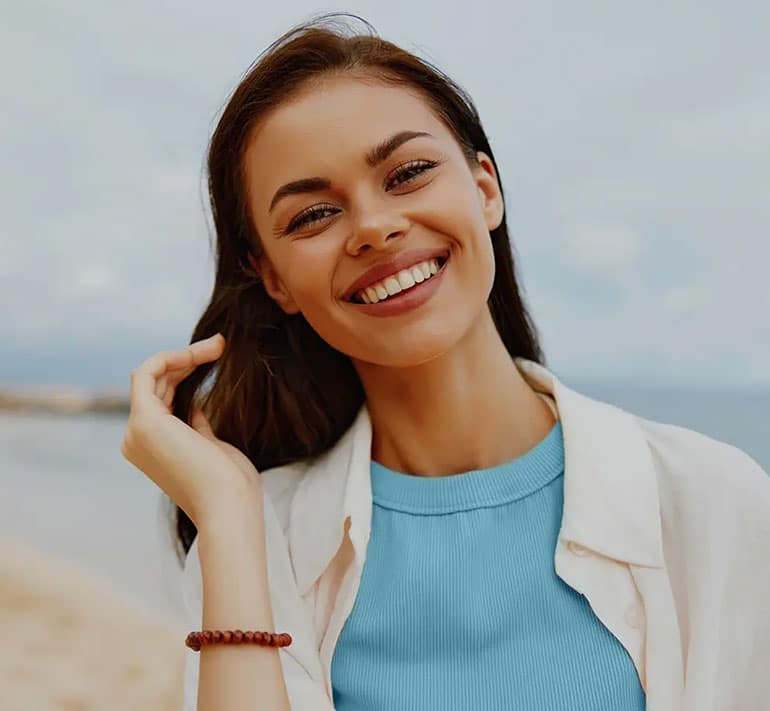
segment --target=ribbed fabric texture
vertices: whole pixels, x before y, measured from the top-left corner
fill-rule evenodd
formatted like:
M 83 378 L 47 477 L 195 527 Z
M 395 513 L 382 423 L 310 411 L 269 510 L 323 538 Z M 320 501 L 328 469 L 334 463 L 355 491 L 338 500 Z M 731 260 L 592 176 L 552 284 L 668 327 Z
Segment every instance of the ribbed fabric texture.
M 511 709 L 561 711 L 632 711 L 645 708 L 645 697 L 633 662 L 624 648 L 594 614 L 585 598 L 556 576 L 554 555 L 563 507 L 564 452 L 561 423 L 557 421 L 548 435 L 529 452 L 498 467 L 433 478 L 410 476 L 371 462 L 373 504 L 371 536 L 356 600 L 335 648 L 331 669 L 335 709 L 342 711 L 498 711 Z

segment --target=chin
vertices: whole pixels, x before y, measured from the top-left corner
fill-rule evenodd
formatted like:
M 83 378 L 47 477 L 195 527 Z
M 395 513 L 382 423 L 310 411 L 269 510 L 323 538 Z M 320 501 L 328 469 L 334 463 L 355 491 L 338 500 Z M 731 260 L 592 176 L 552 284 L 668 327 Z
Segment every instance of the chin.
M 353 359 L 381 367 L 402 368 L 408 368 L 417 367 L 441 357 L 451 350 L 457 339 L 452 339 L 435 337 L 422 339 L 420 343 L 396 344 L 391 343 L 377 348 L 373 347 L 371 342 L 357 349 L 355 353 L 351 355 Z

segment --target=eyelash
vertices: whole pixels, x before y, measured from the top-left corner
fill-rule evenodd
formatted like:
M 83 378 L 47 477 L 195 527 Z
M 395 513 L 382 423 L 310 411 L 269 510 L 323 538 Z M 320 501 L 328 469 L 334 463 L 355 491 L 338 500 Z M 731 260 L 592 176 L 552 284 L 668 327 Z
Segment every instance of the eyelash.
M 416 170 L 416 174 L 404 180 L 399 181 L 396 185 L 401 185 L 409 182 L 419 175 L 437 166 L 439 162 L 432 160 L 417 160 L 404 164 L 400 168 L 389 182 L 390 183 L 404 175 Z M 286 234 L 295 230 L 299 227 L 316 221 L 316 219 L 306 219 L 324 212 L 330 209 L 330 206 L 319 205 L 301 213 L 291 220 L 285 231 Z

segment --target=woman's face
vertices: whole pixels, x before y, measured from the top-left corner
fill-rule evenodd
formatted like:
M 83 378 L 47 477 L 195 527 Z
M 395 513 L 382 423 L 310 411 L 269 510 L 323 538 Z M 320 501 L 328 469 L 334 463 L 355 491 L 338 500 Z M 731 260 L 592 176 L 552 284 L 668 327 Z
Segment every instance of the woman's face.
M 491 159 L 480 151 L 477 155 L 482 166 L 472 171 L 448 128 L 434 115 L 423 99 L 410 90 L 339 76 L 325 81 L 274 110 L 252 134 L 245 158 L 249 208 L 264 249 L 259 265 L 266 289 L 287 313 L 301 312 L 316 332 L 332 347 L 359 361 L 390 367 L 418 365 L 449 351 L 484 316 L 494 277 L 494 259 L 489 232 L 502 221 L 503 205 Z M 387 270 L 390 275 L 406 266 L 414 287 L 403 270 L 395 277 L 402 291 L 391 296 L 396 284 L 381 274 L 366 296 L 351 289 L 369 269 L 413 250 L 421 251 Z M 403 131 L 429 133 L 397 141 L 373 158 L 372 150 Z M 426 279 L 425 267 L 407 268 L 435 256 L 442 270 Z M 379 304 L 361 302 L 379 294 Z M 280 188 L 294 182 L 293 190 Z

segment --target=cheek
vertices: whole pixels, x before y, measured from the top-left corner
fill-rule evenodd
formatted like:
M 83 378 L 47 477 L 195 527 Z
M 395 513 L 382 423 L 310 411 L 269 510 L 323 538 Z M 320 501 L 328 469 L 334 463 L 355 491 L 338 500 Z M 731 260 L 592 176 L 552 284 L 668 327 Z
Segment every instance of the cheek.
M 305 319 L 318 336 L 334 349 L 350 356 L 356 357 L 361 350 L 361 345 L 359 341 L 361 336 L 360 329 L 356 329 L 350 319 L 341 312 L 340 307 L 328 301 L 322 302 L 309 302 L 302 312 Z
M 323 261 L 319 259 L 302 260 L 302 266 L 297 266 L 289 285 L 294 301 L 311 327 L 326 341 L 336 348 L 341 334 L 341 323 L 345 318 L 340 312 L 344 307 L 334 295 L 334 270 L 323 267 Z
M 425 207 L 418 219 L 430 230 L 451 239 L 462 249 L 476 249 L 477 235 L 485 233 L 486 227 L 484 215 L 476 195 L 475 183 L 467 181 L 460 175 L 442 184 L 441 189 Z
M 311 244 L 312 238 L 308 238 L 307 243 L 298 243 L 290 247 L 283 256 L 282 265 L 282 272 L 285 276 L 285 282 L 294 300 L 303 312 L 328 302 L 331 294 L 334 275 L 335 258 L 322 250 L 317 242 Z

